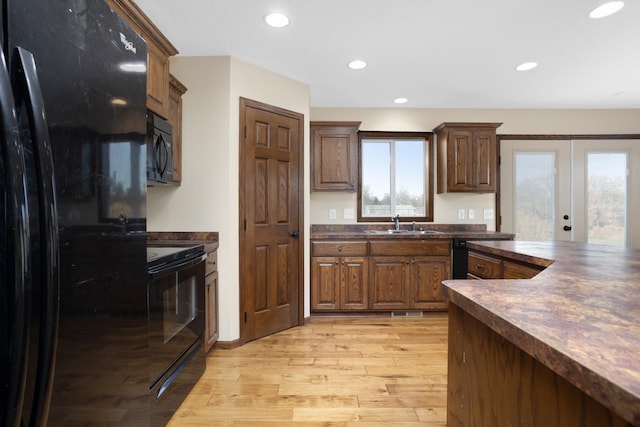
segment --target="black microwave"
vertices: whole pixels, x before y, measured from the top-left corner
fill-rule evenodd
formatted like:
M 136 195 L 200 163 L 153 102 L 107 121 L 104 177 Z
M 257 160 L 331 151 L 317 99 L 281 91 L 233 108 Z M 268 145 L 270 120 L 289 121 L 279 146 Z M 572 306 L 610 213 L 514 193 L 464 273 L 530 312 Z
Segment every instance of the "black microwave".
M 147 186 L 169 185 L 173 183 L 173 154 L 172 125 L 164 119 L 148 110 L 147 115 Z

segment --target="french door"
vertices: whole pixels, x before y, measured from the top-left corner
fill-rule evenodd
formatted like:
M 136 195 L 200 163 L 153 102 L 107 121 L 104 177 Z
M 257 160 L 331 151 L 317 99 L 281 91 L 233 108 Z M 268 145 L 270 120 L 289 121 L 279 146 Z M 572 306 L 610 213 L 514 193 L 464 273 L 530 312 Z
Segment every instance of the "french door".
M 640 140 L 502 140 L 501 145 L 501 199 L 502 231 L 515 233 L 517 240 L 572 240 L 621 246 L 640 247 L 640 187 L 635 183 L 640 183 Z

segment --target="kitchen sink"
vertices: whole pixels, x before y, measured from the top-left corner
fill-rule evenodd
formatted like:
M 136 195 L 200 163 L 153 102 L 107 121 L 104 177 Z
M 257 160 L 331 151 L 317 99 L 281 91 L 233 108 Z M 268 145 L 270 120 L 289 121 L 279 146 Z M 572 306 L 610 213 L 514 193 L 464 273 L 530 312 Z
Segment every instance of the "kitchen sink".
M 442 232 L 434 230 L 400 230 L 391 229 L 387 230 L 367 230 L 366 233 L 371 234 L 376 234 L 380 235 L 382 234 L 386 235 L 390 234 L 395 235 L 395 234 L 406 235 L 416 235 L 437 234 L 441 234 Z

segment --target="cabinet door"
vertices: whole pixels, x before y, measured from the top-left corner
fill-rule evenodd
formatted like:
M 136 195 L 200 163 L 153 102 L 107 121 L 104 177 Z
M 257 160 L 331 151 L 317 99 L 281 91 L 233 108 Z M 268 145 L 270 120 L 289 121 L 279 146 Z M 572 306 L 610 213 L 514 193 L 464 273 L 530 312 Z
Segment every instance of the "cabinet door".
M 346 310 L 356 310 L 367 309 L 368 305 L 368 263 L 366 258 L 347 258 L 341 259 L 341 295 L 340 308 Z
M 312 191 L 344 191 L 355 192 L 357 188 L 357 172 L 358 168 L 357 149 L 357 126 L 311 126 L 311 167 Z
M 443 309 L 447 307 L 442 292 L 442 281 L 449 279 L 451 275 L 450 260 L 448 257 L 414 257 L 411 262 L 411 272 L 410 276 L 411 286 L 411 308 L 430 309 L 434 309 L 438 308 Z
M 495 131 L 481 130 L 473 131 L 472 145 L 473 159 L 469 165 L 472 169 L 472 178 L 470 184 L 473 191 L 486 192 L 491 192 L 496 190 L 496 150 Z
M 147 108 L 164 118 L 168 119 L 169 107 L 169 61 L 168 56 L 164 53 L 152 43 L 148 43 L 147 48 Z
M 218 317 L 218 272 L 214 271 L 205 277 L 205 352 L 209 351 L 217 341 L 219 336 Z
M 181 154 L 182 150 L 182 95 L 186 92 L 187 88 L 173 76 L 170 74 L 170 86 L 168 120 L 171 124 L 173 128 L 172 138 L 173 154 L 173 185 L 180 185 L 181 181 L 182 163 L 182 158 Z
M 471 131 L 467 130 L 452 130 L 449 135 L 450 140 L 449 145 L 447 161 L 448 177 L 448 191 L 469 191 L 473 190 L 473 136 Z
M 312 257 L 311 262 L 311 310 L 334 310 L 339 308 L 340 282 L 340 258 L 334 257 Z
M 502 123 L 481 123 L 463 122 L 451 123 L 443 123 L 433 130 L 437 133 L 438 171 L 438 178 L 437 189 L 438 193 L 455 192 L 480 192 L 484 193 L 496 191 L 497 162 L 497 151 L 496 130 Z
M 410 257 L 375 257 L 370 259 L 371 265 L 371 274 L 369 298 L 369 307 L 373 309 L 383 309 L 387 310 L 402 309 L 408 308 L 409 304 L 409 277 Z

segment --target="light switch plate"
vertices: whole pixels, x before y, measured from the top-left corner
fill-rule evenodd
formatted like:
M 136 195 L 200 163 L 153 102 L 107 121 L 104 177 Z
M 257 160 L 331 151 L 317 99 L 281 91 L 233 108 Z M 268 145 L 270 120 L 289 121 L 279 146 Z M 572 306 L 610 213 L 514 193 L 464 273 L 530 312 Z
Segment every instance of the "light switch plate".
M 336 219 L 337 217 L 337 213 L 336 209 L 329 209 L 329 219 Z
M 468 212 L 468 218 L 471 219 L 475 219 L 475 210 L 473 209 L 469 209 Z
M 343 211 L 343 218 L 346 219 L 354 219 L 354 209 L 352 208 L 345 208 Z
M 494 210 L 489 208 L 490 209 L 484 209 L 483 215 L 484 219 L 486 219 L 490 220 L 494 219 Z
M 465 209 L 463 208 L 459 209 L 458 210 L 458 219 L 465 219 Z

